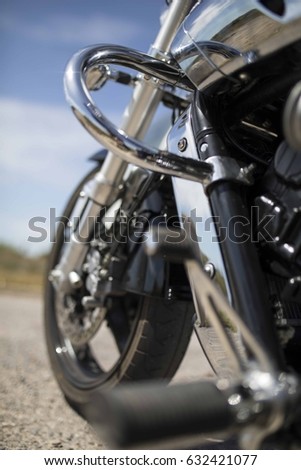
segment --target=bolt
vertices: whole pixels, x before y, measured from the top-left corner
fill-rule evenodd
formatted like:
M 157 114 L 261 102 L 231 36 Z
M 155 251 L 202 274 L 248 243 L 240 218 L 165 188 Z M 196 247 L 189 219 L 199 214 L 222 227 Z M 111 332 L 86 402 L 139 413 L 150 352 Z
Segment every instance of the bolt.
M 237 405 L 241 403 L 242 399 L 241 395 L 237 393 L 232 394 L 229 398 L 228 401 L 228 403 L 232 406 L 233 406 Z
M 256 51 L 252 50 L 249 51 L 244 54 L 245 63 L 246 62 L 248 64 L 254 63 L 258 58 L 258 55 Z
M 74 271 L 72 271 L 71 273 L 70 271 L 68 278 L 70 283 L 73 288 L 77 289 L 81 287 L 83 283 L 82 284 L 82 280 L 78 273 Z
M 82 267 L 83 272 L 88 272 L 89 270 L 89 263 L 84 263 Z
M 208 145 L 207 143 L 203 143 L 200 148 L 201 152 L 204 153 L 208 150 Z
M 99 273 L 99 275 L 101 279 L 105 279 L 108 273 L 108 270 L 104 268 L 102 268 Z
M 246 73 L 241 73 L 239 76 L 240 80 L 245 83 L 248 83 L 250 80 L 250 76 Z
M 215 275 L 215 266 L 211 263 L 209 262 L 205 264 L 204 269 L 207 274 L 208 274 L 211 279 L 213 279 Z
M 253 173 L 256 168 L 256 165 L 252 163 L 246 167 L 240 169 L 240 173 L 242 177 L 247 177 L 252 176 Z
M 48 276 L 48 280 L 51 282 L 55 282 L 59 281 L 62 275 L 62 273 L 61 271 L 57 269 L 53 269 L 49 274 Z
M 187 149 L 188 143 L 186 138 L 182 138 L 178 143 L 178 148 L 180 152 L 184 152 Z
M 175 296 L 173 292 L 173 289 L 169 288 L 168 290 L 167 297 L 168 301 L 170 301 L 175 300 Z

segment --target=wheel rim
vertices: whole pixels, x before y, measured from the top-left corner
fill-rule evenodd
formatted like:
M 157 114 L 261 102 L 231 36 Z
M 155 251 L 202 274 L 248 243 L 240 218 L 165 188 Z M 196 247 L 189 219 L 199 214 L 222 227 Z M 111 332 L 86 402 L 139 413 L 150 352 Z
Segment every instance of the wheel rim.
M 85 389 L 95 388 L 111 380 L 116 374 L 118 370 L 121 374 L 121 366 L 130 361 L 129 353 L 131 349 L 131 346 L 141 315 L 143 300 L 137 298 L 138 307 L 126 339 L 122 338 L 124 345 L 119 351 L 111 328 L 106 325 L 102 325 L 94 338 L 84 347 L 74 347 L 68 338 L 64 337 L 60 331 L 56 320 L 55 309 L 55 292 L 53 286 L 49 285 L 51 299 L 52 313 L 50 320 L 52 332 L 53 344 L 51 345 L 53 353 L 69 383 L 73 384 L 76 388 Z M 114 331 L 116 336 L 116 328 Z
M 107 318 L 110 328 L 103 322 L 96 336 L 83 347 L 74 347 L 69 339 L 63 335 L 57 322 L 56 309 L 56 291 L 48 279 L 46 286 L 46 303 L 49 307 L 46 315 L 47 327 L 50 331 L 51 343 L 48 339 L 48 347 L 50 354 L 59 365 L 62 372 L 67 381 L 78 389 L 93 389 L 111 380 L 116 374 L 120 376 L 122 365 L 130 360 L 130 350 L 143 309 L 143 296 L 127 293 L 121 302 L 118 298 L 119 308 L 119 317 L 115 306 L 109 310 Z M 91 172 L 74 193 L 65 212 L 58 230 L 56 241 L 54 245 L 48 272 L 52 270 L 58 263 L 63 250 L 65 237 L 68 226 L 67 222 L 70 218 L 82 187 L 99 169 L 95 169 Z M 120 303 L 124 305 L 123 315 L 128 317 L 130 327 L 126 335 L 118 325 L 122 317 Z M 106 327 L 107 338 L 104 342 L 104 327 Z M 105 352 L 106 357 L 101 359 L 101 352 Z M 115 344 L 115 357 L 111 356 Z

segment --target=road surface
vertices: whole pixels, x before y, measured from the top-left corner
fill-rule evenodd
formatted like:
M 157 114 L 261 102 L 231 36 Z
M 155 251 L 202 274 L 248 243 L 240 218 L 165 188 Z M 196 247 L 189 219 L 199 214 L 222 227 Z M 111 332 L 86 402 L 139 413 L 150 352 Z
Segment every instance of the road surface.
M 73 412 L 65 402 L 52 374 L 47 357 L 43 333 L 42 302 L 40 297 L 1 293 L 0 298 L 0 444 L 0 449 L 100 449 L 104 447 L 88 424 Z M 200 369 L 205 377 L 211 374 L 208 363 L 203 356 L 195 338 L 193 338 L 188 351 L 174 380 L 178 382 L 196 380 L 200 377 Z

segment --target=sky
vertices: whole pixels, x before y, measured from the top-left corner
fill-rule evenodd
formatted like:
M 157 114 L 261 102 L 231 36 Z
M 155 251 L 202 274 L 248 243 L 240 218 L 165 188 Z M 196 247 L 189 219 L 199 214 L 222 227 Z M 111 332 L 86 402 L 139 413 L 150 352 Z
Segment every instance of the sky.
M 33 256 L 49 250 L 49 231 L 50 209 L 59 216 L 73 188 L 91 167 L 88 157 L 101 147 L 79 124 L 66 103 L 63 90 L 63 76 L 66 63 L 76 51 L 86 46 L 99 43 L 119 44 L 147 52 L 159 29 L 160 14 L 165 10 L 165 0 L 0 0 L 0 53 L 1 61 L 0 84 L 0 242 L 8 243 Z M 131 92 L 123 85 L 115 85 L 113 90 L 99 92 L 102 104 L 102 109 L 109 118 L 118 124 Z M 47 238 L 43 244 L 27 240 L 37 235 L 30 230 L 29 221 L 35 217 L 42 217 L 47 220 L 41 224 L 48 232 Z

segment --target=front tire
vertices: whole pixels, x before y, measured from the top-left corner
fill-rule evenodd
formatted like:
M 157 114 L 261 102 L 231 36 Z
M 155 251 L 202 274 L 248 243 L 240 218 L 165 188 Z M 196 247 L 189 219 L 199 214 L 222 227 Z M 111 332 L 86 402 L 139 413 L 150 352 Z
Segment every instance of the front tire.
M 192 302 L 174 300 L 170 301 L 129 293 L 122 298 L 112 302 L 112 312 L 109 311 L 107 322 L 103 322 L 97 335 L 101 339 L 90 341 L 83 347 L 76 347 L 64 333 L 58 324 L 56 308 L 56 291 L 47 277 L 58 263 L 64 246 L 66 222 L 71 216 L 80 192 L 85 184 L 100 168 L 96 168 L 90 172 L 78 186 L 71 197 L 64 212 L 49 259 L 45 287 L 45 308 L 44 312 L 46 339 L 51 365 L 58 383 L 70 405 L 81 414 L 81 408 L 87 404 L 95 390 L 109 389 L 125 381 L 156 379 L 161 378 L 168 379 L 172 378 L 182 360 L 188 345 L 192 330 L 193 307 Z M 111 347 L 115 346 L 115 360 L 108 365 L 103 366 L 100 356 L 104 357 L 104 363 L 107 359 L 108 351 L 104 334 L 111 337 Z M 112 322 L 112 318 L 117 318 L 117 323 L 121 324 L 127 321 L 128 329 L 116 327 L 116 321 Z

